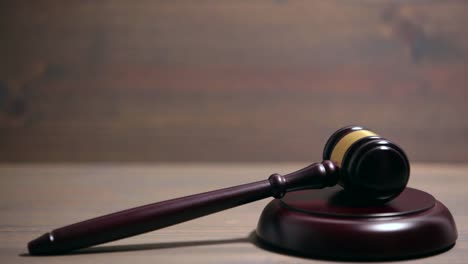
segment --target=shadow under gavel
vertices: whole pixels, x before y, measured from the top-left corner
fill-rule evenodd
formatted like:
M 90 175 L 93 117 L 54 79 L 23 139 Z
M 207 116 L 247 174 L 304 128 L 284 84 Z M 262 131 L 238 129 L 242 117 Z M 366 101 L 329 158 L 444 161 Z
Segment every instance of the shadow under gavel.
M 304 168 L 286 175 L 273 174 L 266 180 L 246 184 L 169 200 L 146 205 L 98 217 L 56 229 L 37 238 L 28 243 L 28 250 L 31 255 L 41 255 L 62 254 L 75 250 L 132 236 L 159 229 L 234 207 L 269 197 L 282 198 L 287 192 L 306 189 L 318 189 L 339 184 L 343 186 L 348 193 L 368 201 L 382 203 L 392 199 L 402 192 L 409 180 L 409 165 L 406 155 L 398 146 L 368 130 L 353 126 L 340 129 L 331 136 L 324 149 L 324 161 L 310 165 Z

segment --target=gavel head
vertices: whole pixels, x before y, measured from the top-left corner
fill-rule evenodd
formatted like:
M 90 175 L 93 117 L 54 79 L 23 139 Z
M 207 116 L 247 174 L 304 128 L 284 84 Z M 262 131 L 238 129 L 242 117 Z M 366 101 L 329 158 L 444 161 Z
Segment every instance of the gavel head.
M 378 202 L 385 202 L 395 197 L 404 190 L 409 179 L 410 169 L 408 158 L 400 147 L 393 143 L 364 128 L 356 126 L 349 126 L 336 131 L 328 140 L 324 149 L 323 155 L 323 159 L 333 161 L 340 169 L 340 175 L 339 184 L 344 187 L 346 192 L 356 197 Z

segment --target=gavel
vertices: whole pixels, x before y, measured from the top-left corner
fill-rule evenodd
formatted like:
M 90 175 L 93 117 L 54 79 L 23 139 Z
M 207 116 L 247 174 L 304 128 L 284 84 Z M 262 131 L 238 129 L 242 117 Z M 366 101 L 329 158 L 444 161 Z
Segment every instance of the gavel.
M 394 198 L 404 190 L 409 179 L 410 166 L 407 157 L 401 148 L 395 144 L 362 127 L 356 126 L 348 126 L 337 131 L 328 139 L 323 152 L 324 161 L 312 164 L 304 168 L 286 175 L 273 174 L 266 180 L 241 185 L 183 197 L 137 207 L 87 220 L 53 230 L 29 242 L 28 247 L 30 255 L 41 255 L 64 254 L 71 251 L 136 235 L 166 227 L 234 207 L 269 197 L 280 199 L 288 192 L 307 189 L 319 189 L 338 184 L 342 186 L 347 194 L 375 203 L 384 203 Z

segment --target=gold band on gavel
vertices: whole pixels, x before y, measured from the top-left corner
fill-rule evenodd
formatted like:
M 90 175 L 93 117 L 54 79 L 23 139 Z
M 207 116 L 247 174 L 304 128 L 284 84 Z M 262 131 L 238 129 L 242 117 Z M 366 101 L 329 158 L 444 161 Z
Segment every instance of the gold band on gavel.
M 344 156 L 346 152 L 354 143 L 363 138 L 372 136 L 376 136 L 378 135 L 368 130 L 358 130 L 350 133 L 340 139 L 333 149 L 330 159 L 334 162 L 339 166 L 341 166 Z

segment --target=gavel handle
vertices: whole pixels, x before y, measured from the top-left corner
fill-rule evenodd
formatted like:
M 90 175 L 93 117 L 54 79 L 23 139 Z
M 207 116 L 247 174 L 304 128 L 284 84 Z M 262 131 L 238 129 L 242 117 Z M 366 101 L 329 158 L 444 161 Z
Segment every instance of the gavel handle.
M 268 180 L 260 181 L 228 188 L 178 198 L 146 205 L 94 218 L 56 229 L 37 238 L 28 243 L 28 250 L 31 255 L 39 255 L 62 254 L 75 250 L 132 236 L 169 226 L 220 211 L 269 197 L 281 198 L 287 191 L 308 188 L 321 188 L 335 184 L 337 179 L 334 165 L 328 161 L 316 163 L 296 172 L 283 176 L 276 174 L 271 175 Z

